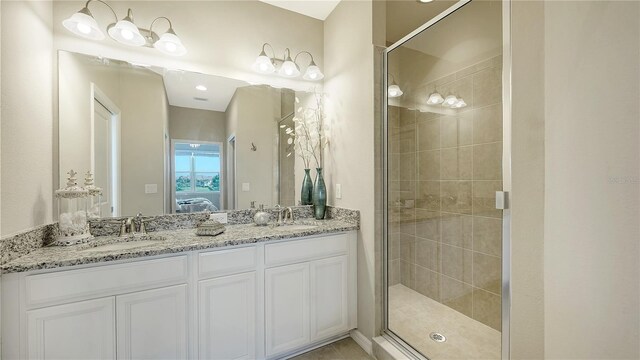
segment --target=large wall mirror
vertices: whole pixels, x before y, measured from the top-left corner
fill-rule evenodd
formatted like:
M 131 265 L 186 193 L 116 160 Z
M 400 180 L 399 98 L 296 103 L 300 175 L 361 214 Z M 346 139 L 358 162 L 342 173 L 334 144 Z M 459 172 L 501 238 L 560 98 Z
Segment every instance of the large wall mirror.
M 152 215 L 249 208 L 252 202 L 256 204 L 292 206 L 296 204 L 296 177 L 296 158 L 292 156 L 284 129 L 292 127 L 296 104 L 295 98 L 306 98 L 309 94 L 262 85 L 252 85 L 240 80 L 185 71 L 161 68 L 92 56 L 60 51 L 58 55 L 59 73 L 59 164 L 60 184 L 65 184 L 66 173 L 71 169 L 81 173 L 92 171 L 96 185 L 104 189 L 100 216 Z

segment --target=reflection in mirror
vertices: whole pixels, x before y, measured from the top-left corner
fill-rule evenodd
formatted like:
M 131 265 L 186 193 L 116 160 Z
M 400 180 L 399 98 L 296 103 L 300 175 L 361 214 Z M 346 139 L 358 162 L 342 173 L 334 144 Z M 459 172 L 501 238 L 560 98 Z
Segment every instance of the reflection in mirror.
M 284 128 L 292 127 L 296 96 L 303 98 L 308 95 L 288 89 L 277 89 L 264 85 L 252 85 L 240 80 L 178 70 L 172 70 L 115 60 L 59 51 L 59 173 L 64 174 L 71 169 L 81 172 L 92 171 L 95 175 L 95 184 L 103 189 L 101 216 L 152 215 L 247 208 L 254 204 L 291 206 L 296 204 L 296 174 L 302 171 L 294 156 L 287 156 L 291 151 Z

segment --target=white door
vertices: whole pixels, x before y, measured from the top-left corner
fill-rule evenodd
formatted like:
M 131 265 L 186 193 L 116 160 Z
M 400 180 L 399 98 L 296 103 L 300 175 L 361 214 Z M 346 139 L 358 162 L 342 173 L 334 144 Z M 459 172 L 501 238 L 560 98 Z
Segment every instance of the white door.
M 116 202 L 114 199 L 115 194 L 113 190 L 116 182 L 114 178 L 118 175 L 115 172 L 117 159 L 115 157 L 116 150 L 115 127 L 113 115 L 109 110 L 98 101 L 94 99 L 93 150 L 93 166 L 95 185 L 102 188 L 103 194 L 100 206 L 101 215 L 109 217 L 117 215 Z
M 265 307 L 266 323 L 266 355 L 270 356 L 303 346 L 310 342 L 309 301 L 309 263 L 303 263 L 272 268 L 265 270 L 265 289 L 266 303 Z
M 310 290 L 311 330 L 311 340 L 314 341 L 344 333 L 349 329 L 348 302 L 348 257 L 345 255 L 311 262 L 310 267 Z
M 27 359 L 115 359 L 116 346 L 115 337 L 115 303 L 113 297 L 80 302 L 28 311 L 27 316 Z
M 163 288 L 133 293 L 116 297 L 117 321 L 117 349 L 118 359 L 187 359 L 187 284 Z
M 199 359 L 223 359 L 227 360 L 254 359 L 256 347 L 256 330 L 255 326 L 256 320 L 255 312 L 256 304 L 256 290 L 255 272 L 241 274 L 201 281 L 199 283 Z

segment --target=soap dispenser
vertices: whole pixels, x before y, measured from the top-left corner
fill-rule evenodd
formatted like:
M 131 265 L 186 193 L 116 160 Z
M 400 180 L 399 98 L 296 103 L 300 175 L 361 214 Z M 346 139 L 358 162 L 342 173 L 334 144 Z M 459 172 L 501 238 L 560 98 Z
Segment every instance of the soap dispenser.
M 259 207 L 259 209 L 256 213 L 253 218 L 254 222 L 257 226 L 266 226 L 271 218 L 270 214 L 264 211 L 264 206 L 262 203 Z

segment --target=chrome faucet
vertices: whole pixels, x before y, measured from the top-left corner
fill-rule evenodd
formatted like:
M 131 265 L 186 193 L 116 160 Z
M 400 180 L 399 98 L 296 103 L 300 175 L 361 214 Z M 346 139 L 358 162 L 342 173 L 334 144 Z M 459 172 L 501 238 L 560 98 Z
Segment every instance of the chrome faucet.
M 289 219 L 292 224 L 294 220 L 293 215 L 293 211 L 291 207 L 287 207 L 287 208 L 283 210 L 283 215 L 282 222 L 284 225 L 287 221 L 287 217 Z

